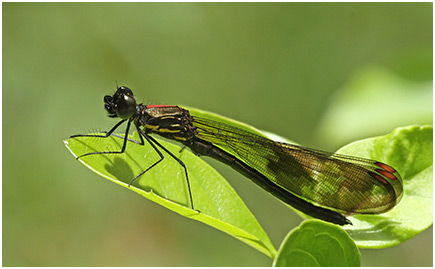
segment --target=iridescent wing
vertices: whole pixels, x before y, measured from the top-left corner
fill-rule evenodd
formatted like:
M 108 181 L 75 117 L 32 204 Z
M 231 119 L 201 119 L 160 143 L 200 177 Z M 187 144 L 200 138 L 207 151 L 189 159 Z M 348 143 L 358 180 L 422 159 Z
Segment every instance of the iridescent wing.
M 210 142 L 238 158 L 265 176 L 283 189 L 313 204 L 347 214 L 357 213 L 362 214 L 376 214 L 386 212 L 395 206 L 401 199 L 403 192 L 402 179 L 395 169 L 386 164 L 373 160 L 326 152 L 322 151 L 285 143 L 276 142 L 264 137 L 233 126 L 207 119 L 194 117 L 194 124 L 198 132 L 197 137 Z

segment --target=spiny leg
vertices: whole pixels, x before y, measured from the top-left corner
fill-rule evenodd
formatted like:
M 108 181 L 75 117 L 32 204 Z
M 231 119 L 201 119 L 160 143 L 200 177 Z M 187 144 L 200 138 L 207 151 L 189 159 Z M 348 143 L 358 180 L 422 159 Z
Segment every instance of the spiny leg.
M 154 149 L 159 152 L 156 148 L 155 145 L 157 145 L 158 146 L 165 151 L 182 166 L 185 172 L 186 179 L 188 187 L 189 192 L 189 196 L 191 204 L 192 209 L 195 210 L 194 208 L 192 195 L 191 191 L 190 184 L 188 176 L 187 169 L 184 163 L 171 152 L 160 144 L 159 142 L 152 137 L 151 136 L 147 136 L 142 130 L 138 129 L 139 132 L 149 141 L 151 145 L 153 145 Z M 150 140 L 153 142 L 153 143 L 150 142 Z M 154 142 L 155 144 L 154 146 L 153 144 Z
M 70 138 L 81 137 L 99 137 L 106 138 L 112 134 L 120 125 L 126 121 L 125 119 L 119 122 L 111 129 L 104 135 L 96 135 L 84 134 L 74 135 L 70 136 Z M 122 138 L 124 138 L 123 136 Z
M 151 138 L 147 135 L 141 130 L 136 126 L 137 129 L 139 133 L 139 135 L 141 139 L 141 143 L 145 144 L 144 143 L 142 136 L 145 137 L 145 138 L 147 141 L 159 155 L 160 157 L 161 158 L 149 167 L 136 176 L 129 182 L 128 186 L 130 186 L 134 181 L 152 168 L 163 160 L 164 158 L 163 154 L 160 152 L 158 148 L 154 145 L 152 140 L 149 139 Z
M 123 145 L 121 151 L 115 151 L 97 152 L 93 152 L 87 153 L 77 157 L 76 159 L 82 158 L 82 157 L 90 155 L 99 154 L 121 154 L 125 152 L 126 147 L 128 139 L 128 135 L 131 123 L 131 118 L 128 122 L 125 134 Z M 110 136 L 122 123 L 126 121 L 127 120 L 122 120 L 116 124 L 111 130 L 104 135 L 75 135 L 70 137 L 70 138 L 79 137 L 99 137 L 106 138 Z

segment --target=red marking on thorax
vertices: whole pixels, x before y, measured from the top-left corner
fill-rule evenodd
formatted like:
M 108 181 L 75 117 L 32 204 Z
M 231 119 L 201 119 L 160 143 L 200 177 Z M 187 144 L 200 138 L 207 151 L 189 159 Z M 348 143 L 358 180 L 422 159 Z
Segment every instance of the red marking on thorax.
M 374 164 L 383 169 L 388 172 L 393 173 L 397 171 L 393 168 L 392 167 L 380 162 L 377 162 Z
M 145 107 L 150 108 L 159 108 L 172 107 L 176 107 L 178 106 L 170 105 L 148 105 Z

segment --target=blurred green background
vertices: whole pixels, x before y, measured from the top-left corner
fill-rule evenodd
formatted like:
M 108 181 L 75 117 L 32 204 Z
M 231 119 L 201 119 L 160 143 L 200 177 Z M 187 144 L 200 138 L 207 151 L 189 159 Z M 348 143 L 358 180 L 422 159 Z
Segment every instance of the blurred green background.
M 116 121 L 105 116 L 102 97 L 115 91 L 115 82 L 132 88 L 139 101 L 157 104 L 183 104 L 221 114 L 286 137 L 304 145 L 332 151 L 353 140 L 390 133 L 396 127 L 414 124 L 432 124 L 432 38 L 432 3 L 107 3 L 3 3 L 3 266 L 268 266 L 273 263 L 269 258 L 230 236 L 205 225 L 182 217 L 96 175 L 75 160 L 61 142 L 70 135 L 97 130 L 108 130 Z M 277 247 L 288 232 L 302 220 L 293 211 L 237 173 L 219 163 L 211 162 L 229 181 L 252 211 Z M 362 266 L 433 266 L 433 237 L 431 228 L 400 246 L 381 250 L 362 250 Z

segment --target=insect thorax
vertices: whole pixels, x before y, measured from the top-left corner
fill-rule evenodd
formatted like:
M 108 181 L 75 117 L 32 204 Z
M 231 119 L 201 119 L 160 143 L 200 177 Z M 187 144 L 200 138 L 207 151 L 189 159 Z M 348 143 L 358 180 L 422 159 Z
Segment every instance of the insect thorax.
M 167 138 L 183 142 L 188 141 L 197 134 L 196 127 L 192 125 L 193 118 L 190 115 L 189 111 L 176 106 L 148 106 L 141 105 L 138 109 L 140 113 L 135 122 L 139 126 L 143 126 L 146 133 L 155 133 Z

